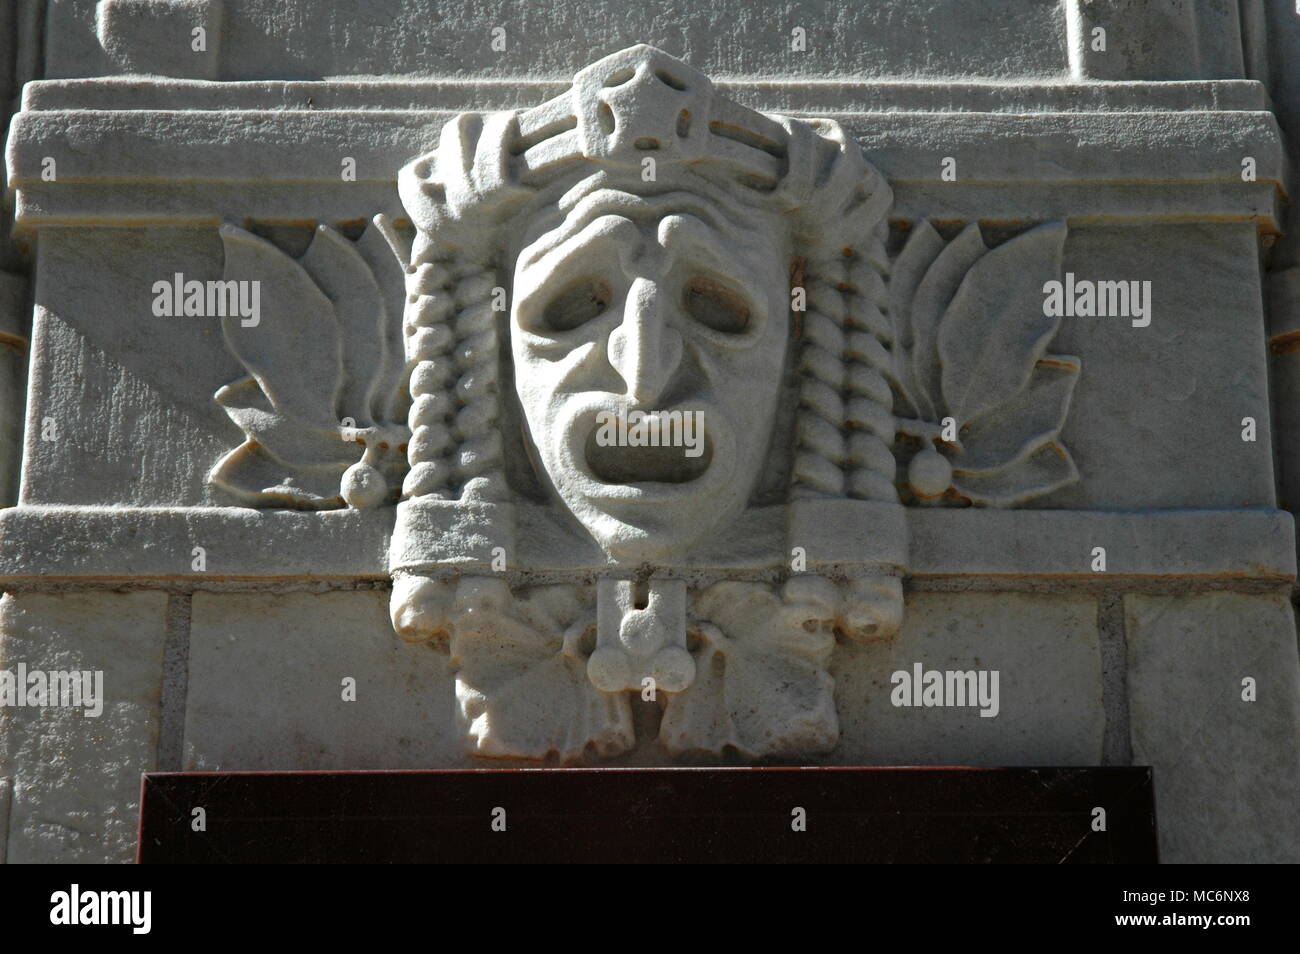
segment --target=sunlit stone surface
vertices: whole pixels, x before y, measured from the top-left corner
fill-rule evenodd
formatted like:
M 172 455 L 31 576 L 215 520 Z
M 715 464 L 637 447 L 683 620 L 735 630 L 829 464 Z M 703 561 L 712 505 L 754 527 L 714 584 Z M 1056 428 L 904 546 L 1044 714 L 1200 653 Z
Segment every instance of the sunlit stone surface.
M 542 765 L 1153 765 L 1164 861 L 1300 861 L 1300 682 L 1291 596 L 1295 580 L 1297 253 L 1283 199 L 1300 109 L 1300 23 L 1285 4 L 1010 0 L 876 0 L 828 15 L 818 2 L 688 4 L 673 21 L 616 3 L 340 3 L 335 17 L 310 16 L 308 0 L 20 2 L 0 19 L 9 198 L 0 251 L 0 734 L 0 844 L 8 861 L 131 860 L 137 777 L 142 770 L 348 769 Z M 17 683 L 18 667 L 52 685 L 71 674 L 102 675 L 102 698 L 73 704 Z

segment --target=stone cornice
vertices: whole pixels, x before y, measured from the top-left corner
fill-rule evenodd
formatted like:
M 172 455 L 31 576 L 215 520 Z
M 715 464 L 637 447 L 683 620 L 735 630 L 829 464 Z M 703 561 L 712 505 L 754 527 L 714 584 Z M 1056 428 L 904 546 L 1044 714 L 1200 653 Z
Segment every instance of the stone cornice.
M 439 128 L 458 108 L 533 106 L 557 92 L 555 83 L 364 82 L 228 83 L 118 79 L 30 83 L 10 131 L 6 165 L 19 233 L 54 225 L 215 224 L 223 220 L 348 222 L 383 213 L 403 217 L 394 182 L 400 165 L 433 145 Z M 1013 223 L 1056 218 L 1078 222 L 1253 221 L 1265 234 L 1278 231 L 1288 169 L 1281 136 L 1260 84 L 1248 81 L 1171 83 L 1055 84 L 796 83 L 721 84 L 727 94 L 760 109 L 834 118 L 853 134 L 896 191 L 895 216 Z M 957 158 L 956 181 L 940 180 L 941 159 Z M 355 159 L 356 181 L 341 180 L 342 158 Z M 1255 159 L 1255 181 L 1242 181 L 1243 158 Z M 55 159 L 56 180 L 42 179 L 47 157 Z

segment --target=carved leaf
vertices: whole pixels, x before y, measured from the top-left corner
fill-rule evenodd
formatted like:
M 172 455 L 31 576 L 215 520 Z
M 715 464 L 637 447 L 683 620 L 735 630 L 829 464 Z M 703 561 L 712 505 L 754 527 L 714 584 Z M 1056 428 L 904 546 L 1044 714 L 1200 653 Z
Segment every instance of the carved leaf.
M 976 418 L 961 434 L 961 452 L 952 456 L 953 471 L 974 476 L 992 474 L 1020 462 L 1048 442 L 1056 439 L 1067 417 L 1073 390 L 1080 371 L 1078 359 L 1066 356 L 1051 355 L 1036 363 L 1026 387 Z
M 945 408 L 943 397 L 948 391 L 941 391 L 941 372 L 946 382 L 947 364 L 940 365 L 939 345 L 952 321 L 955 299 L 987 252 L 978 227 L 972 224 L 962 231 L 934 260 L 918 287 L 910 309 L 915 340 L 912 358 L 913 374 L 922 397 L 922 412 L 938 417 Z M 952 410 L 950 401 L 946 410 Z
M 562 585 L 536 587 L 512 593 L 499 581 L 465 580 L 458 589 L 451 647 L 453 662 L 458 662 L 457 691 L 459 720 L 475 751 L 485 756 L 542 759 L 554 752 L 563 761 L 576 761 L 590 749 L 602 758 L 616 755 L 635 744 L 628 695 L 600 693 L 591 683 L 586 670 L 588 654 L 573 635 L 594 626 L 594 610 L 580 596 L 578 587 Z
M 260 282 L 260 322 L 246 327 L 239 316 L 223 318 L 223 329 L 228 346 L 257 381 L 278 413 L 323 426 L 337 426 L 336 407 L 342 384 L 338 324 L 332 303 L 298 262 L 268 242 L 228 223 L 220 228 L 225 250 L 224 280 Z
M 804 622 L 825 616 L 825 608 L 818 604 L 784 600 L 770 585 L 730 581 L 713 584 L 696 597 L 692 614 L 708 623 L 697 625 L 703 646 L 696 652 L 696 680 L 684 691 L 669 697 L 659 735 L 671 753 L 694 751 L 722 752 L 728 745 L 749 758 L 829 750 L 838 741 L 838 724 L 833 697 L 833 681 L 825 669 L 835 641 L 828 627 L 805 629 Z
M 218 390 L 214 398 L 224 409 L 233 422 L 249 437 L 264 447 L 269 454 L 287 467 L 310 467 L 322 465 L 338 465 L 339 473 L 361 456 L 361 448 L 353 443 L 344 442 L 340 437 L 337 425 L 325 427 L 306 423 L 277 413 L 254 378 L 248 377 Z
M 1016 464 L 986 476 L 953 473 L 953 488 L 962 496 L 976 504 L 993 507 L 1011 507 L 1065 486 L 1079 479 L 1078 471 L 1068 451 L 1058 442 L 1049 442 Z
M 211 482 L 244 499 L 251 505 L 269 505 L 303 509 L 328 509 L 342 506 L 343 502 L 339 489 L 339 481 L 343 468 L 311 467 L 288 467 L 269 453 L 257 441 L 249 439 L 223 456 L 208 476 Z
M 938 440 L 938 422 L 952 416 L 960 423 L 959 445 L 941 448 L 953 470 L 949 485 L 958 495 L 983 506 L 1011 506 L 1050 491 L 1079 477 L 1059 438 L 1080 369 L 1077 359 L 1044 353 L 1060 322 L 1042 315 L 1043 282 L 1059 275 L 1066 225 L 1058 222 L 1040 226 L 989 251 L 974 224 L 945 246 L 931 225 L 919 222 L 896 259 L 891 274 L 891 302 L 895 334 L 893 349 L 899 395 L 909 399 L 921 423 L 899 420 L 900 431 L 925 441 Z M 940 501 L 948 476 L 937 470 L 932 450 L 928 462 L 917 471 L 909 465 L 908 479 L 919 498 Z
M 309 247 L 298 261 L 317 286 L 330 300 L 338 326 L 341 375 L 337 406 L 332 407 L 336 418 L 351 417 L 360 428 L 374 425 L 366 396 L 370 377 L 380 364 L 380 345 L 374 324 L 377 313 L 382 316 L 383 303 L 374 279 L 365 263 L 349 241 L 327 226 L 322 225 L 317 228 Z
M 214 398 L 249 439 L 221 459 L 209 475 L 210 481 L 252 504 L 271 504 L 293 507 L 332 508 L 342 504 L 339 488 L 340 478 L 347 466 L 356 462 L 362 452 L 358 445 L 342 442 L 336 427 L 323 428 L 277 414 L 254 378 L 248 377 L 220 389 Z
M 391 230 L 383 216 L 376 216 L 353 246 L 367 265 L 381 296 L 375 315 L 378 322 L 379 362 L 371 379 L 367 402 L 373 420 L 396 422 L 404 419 L 409 402 L 402 387 L 406 361 L 401 323 L 405 301 L 405 274 L 400 262 L 409 260 L 411 250 L 395 248 L 384 234 L 385 228 Z
M 889 283 L 890 305 L 894 333 L 893 350 L 896 386 L 907 407 L 906 414 L 925 418 L 925 408 L 928 404 L 933 411 L 932 403 L 923 392 L 916 376 L 913 361 L 916 337 L 912 305 L 921 282 L 927 271 L 945 247 L 943 239 L 927 220 L 916 223 L 902 250 L 893 263 Z
M 222 227 L 226 281 L 259 282 L 260 321 L 247 327 L 239 315 L 222 319 L 227 344 L 251 376 L 219 390 L 214 397 L 248 439 L 219 462 L 208 479 L 251 503 L 308 507 L 342 507 L 345 498 L 354 505 L 372 506 L 401 482 L 406 458 L 397 449 L 406 440 L 406 427 L 390 425 L 403 409 L 400 303 L 404 293 L 403 274 L 392 249 L 379 231 L 386 223 L 377 220 L 363 236 L 370 235 L 361 248 L 326 226 L 319 226 L 307 251 L 297 260 L 265 241 L 229 224 Z M 370 429 L 367 448 L 345 437 L 341 424 L 350 418 L 350 427 Z M 356 479 L 343 477 L 365 454 Z M 344 491 L 341 482 L 366 491 Z M 390 287 L 381 290 L 378 273 Z
M 942 391 L 948 411 L 960 421 L 970 421 L 988 409 L 1012 397 L 1025 386 L 1034 367 L 1057 330 L 1059 319 L 1043 316 L 1042 283 L 1059 274 L 1066 227 L 1060 222 L 1039 226 L 983 255 L 969 270 L 946 311 L 938 334 L 938 351 L 942 366 Z

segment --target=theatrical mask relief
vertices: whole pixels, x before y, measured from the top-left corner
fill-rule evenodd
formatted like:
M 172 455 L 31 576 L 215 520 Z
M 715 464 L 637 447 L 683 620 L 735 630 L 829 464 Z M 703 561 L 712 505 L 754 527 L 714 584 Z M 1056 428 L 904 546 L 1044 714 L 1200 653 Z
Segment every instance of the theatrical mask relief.
M 580 70 L 567 92 L 528 110 L 460 114 L 445 124 L 437 147 L 400 170 L 400 196 L 411 225 L 378 215 L 356 235 L 321 226 L 298 257 L 234 225 L 223 226 L 224 280 L 261 280 L 261 323 L 224 318 L 226 344 L 248 373 L 214 395 L 247 439 L 216 462 L 208 480 L 250 507 L 397 509 L 389 559 L 392 625 L 403 640 L 440 646 L 454 660 L 458 719 L 468 749 L 480 755 L 568 762 L 614 757 L 637 746 L 637 701 L 652 699 L 661 712 L 656 736 L 670 753 L 776 758 L 827 752 L 840 737 L 828 665 L 838 640 L 883 640 L 900 626 L 909 556 L 904 507 L 1016 507 L 1079 479 L 1061 436 L 1081 362 L 1049 351 L 1060 317 L 1043 314 L 1043 286 L 1059 279 L 1066 224 L 1052 221 L 988 243 L 977 225 L 941 230 L 923 219 L 891 239 L 892 188 L 836 122 L 760 114 L 727 99 L 698 71 L 651 46 L 633 46 Z

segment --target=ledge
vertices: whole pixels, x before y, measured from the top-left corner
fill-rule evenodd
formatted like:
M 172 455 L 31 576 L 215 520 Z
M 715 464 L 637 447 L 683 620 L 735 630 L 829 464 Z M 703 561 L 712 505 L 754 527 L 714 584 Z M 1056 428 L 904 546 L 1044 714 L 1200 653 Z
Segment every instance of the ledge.
M 380 511 L 345 510 L 317 512 L 231 508 L 138 508 L 21 506 L 0 511 L 0 579 L 20 580 L 43 576 L 64 579 L 137 579 L 362 578 L 386 577 L 387 546 L 392 524 L 392 508 Z M 192 550 L 203 547 L 206 570 L 194 571 Z
M 960 509 L 956 510 L 910 510 L 911 575 L 919 577 L 977 576 L 1082 577 L 1095 579 L 1138 578 L 1295 579 L 1296 571 L 1294 516 L 1279 510 L 1236 510 L 1115 512 Z M 1106 552 L 1106 573 L 1091 570 L 1093 547 L 1103 547 Z
M 0 582 L 67 581 L 319 579 L 382 579 L 387 577 L 387 552 L 395 511 L 262 511 L 237 508 L 106 508 L 23 506 L 0 511 Z M 1295 522 L 1289 512 L 1269 510 L 1164 511 L 1127 513 L 1075 511 L 907 510 L 911 541 L 910 574 L 922 578 L 1013 577 L 1044 581 L 1088 579 L 1119 582 L 1152 579 L 1289 581 L 1296 577 Z M 1099 574 L 1090 569 L 1095 546 L 1106 548 L 1107 571 Z M 194 546 L 205 548 L 206 570 L 192 569 Z
M 756 77 L 715 80 L 713 85 L 725 95 L 757 110 L 902 111 L 1060 111 L 1267 110 L 1267 91 L 1260 81 L 1239 79 L 1156 82 L 915 81 L 911 80 L 779 79 Z M 528 108 L 566 91 L 572 80 L 550 80 L 533 77 L 464 79 L 442 78 L 306 81 L 215 81 L 129 77 L 35 80 L 24 87 L 21 108 L 25 111 L 77 109 L 255 110 L 416 109 L 451 110 Z
M 49 225 L 209 225 L 229 220 L 348 222 L 380 213 L 403 219 L 394 179 L 402 164 L 435 145 L 441 125 L 459 110 L 534 106 L 565 88 L 559 83 L 356 82 L 236 83 L 84 80 L 28 84 L 23 111 L 12 120 L 6 159 L 18 233 Z M 895 216 L 1030 221 L 1064 217 L 1077 221 L 1252 221 L 1262 232 L 1278 232 L 1288 170 L 1280 131 L 1259 84 L 1246 81 L 1141 84 L 797 83 L 770 81 L 718 84 L 722 92 L 758 109 L 834 118 L 856 137 L 896 190 Z M 342 182 L 339 167 L 344 156 L 355 159 L 357 181 Z M 956 181 L 940 180 L 943 157 L 957 159 Z M 1256 161 L 1256 181 L 1240 181 L 1244 156 Z M 57 181 L 42 181 L 47 157 L 56 160 Z

